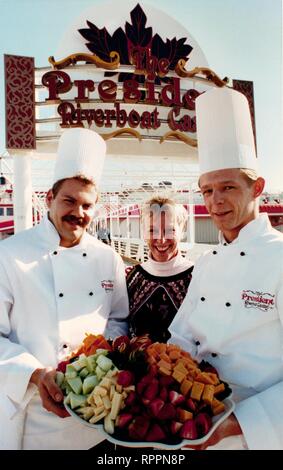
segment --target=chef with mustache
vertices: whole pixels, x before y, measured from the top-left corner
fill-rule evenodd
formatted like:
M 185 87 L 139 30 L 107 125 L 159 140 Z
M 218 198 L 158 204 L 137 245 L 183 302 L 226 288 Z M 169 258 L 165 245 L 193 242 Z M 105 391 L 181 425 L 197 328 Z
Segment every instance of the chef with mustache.
M 94 131 L 82 128 L 64 130 L 59 142 L 52 188 L 47 193 L 48 212 L 39 224 L 28 230 L 19 233 L 1 242 L 0 249 L 0 449 L 88 449 L 104 439 L 99 432 L 74 421 L 63 407 L 63 393 L 55 383 L 56 365 L 80 345 L 87 332 L 113 338 L 127 333 L 128 302 L 123 263 L 120 257 L 109 247 L 86 232 L 93 218 L 106 149 L 105 141 Z
M 248 101 L 244 95 L 227 87 L 219 89 L 215 88 L 202 94 L 196 101 L 200 173 L 199 184 L 207 210 L 219 231 L 219 244 L 196 261 L 189 291 L 169 329 L 172 336 L 169 341 L 180 344 L 199 361 L 205 360 L 214 366 L 222 379 L 230 384 L 236 404 L 235 411 L 217 429 L 208 441 L 201 448 L 271 450 L 283 448 L 283 235 L 273 228 L 266 213 L 259 213 L 259 199 L 264 187 L 264 179 L 259 175 Z

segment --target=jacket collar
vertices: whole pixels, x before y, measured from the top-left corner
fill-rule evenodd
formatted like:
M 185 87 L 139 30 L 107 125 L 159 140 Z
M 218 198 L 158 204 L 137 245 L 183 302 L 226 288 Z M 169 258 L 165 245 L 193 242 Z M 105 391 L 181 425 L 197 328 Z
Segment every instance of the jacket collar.
M 58 249 L 60 242 L 60 237 L 55 227 L 48 217 L 48 213 L 43 216 L 43 217 L 40 223 L 36 227 L 38 231 L 40 237 L 43 241 L 49 248 L 51 250 Z M 87 243 L 88 234 L 85 232 L 81 239 L 79 244 L 71 248 L 75 249 L 84 249 Z
M 156 276 L 171 276 L 179 273 L 186 270 L 194 264 L 187 257 L 183 257 L 180 250 L 177 255 L 168 261 L 164 262 L 160 262 L 156 261 L 152 258 L 150 254 L 147 261 L 141 265 L 149 274 Z
M 255 236 L 259 236 L 267 231 L 270 231 L 272 228 L 267 213 L 261 213 L 257 218 L 253 220 L 243 227 L 239 233 L 238 237 L 229 244 L 230 245 L 248 242 L 250 240 L 254 240 Z M 222 232 L 219 232 L 219 242 L 221 245 L 228 244 L 223 235 Z

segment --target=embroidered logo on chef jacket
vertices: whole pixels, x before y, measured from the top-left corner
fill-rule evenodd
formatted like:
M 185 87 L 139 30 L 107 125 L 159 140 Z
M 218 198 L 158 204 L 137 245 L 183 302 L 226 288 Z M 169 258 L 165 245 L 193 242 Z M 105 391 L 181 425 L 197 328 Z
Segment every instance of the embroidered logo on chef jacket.
M 111 280 L 105 280 L 101 281 L 101 285 L 103 289 L 104 287 L 105 292 L 112 292 L 114 287 L 114 282 Z
M 269 293 L 264 293 L 256 291 L 255 292 L 251 290 L 244 290 L 242 293 L 242 300 L 244 300 L 244 306 L 247 308 L 257 308 L 263 311 L 266 311 L 274 309 L 274 301 L 275 295 L 273 295 Z

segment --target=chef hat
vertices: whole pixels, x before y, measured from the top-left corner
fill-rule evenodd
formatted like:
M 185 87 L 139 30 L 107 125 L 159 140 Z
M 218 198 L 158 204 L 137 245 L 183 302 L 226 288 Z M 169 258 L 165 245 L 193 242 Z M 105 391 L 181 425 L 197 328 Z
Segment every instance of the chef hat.
M 223 169 L 238 168 L 251 169 L 257 172 L 258 168 L 249 105 L 245 96 L 241 93 L 233 89 L 226 87 L 221 88 L 215 88 L 200 95 L 196 101 L 196 109 L 198 148 L 200 174 Z
M 98 134 L 95 131 L 83 128 L 71 128 L 64 131 L 59 140 L 53 180 L 53 184 L 57 181 L 66 178 L 70 178 L 81 175 L 99 184 L 103 168 L 106 151 L 106 145 L 102 137 Z

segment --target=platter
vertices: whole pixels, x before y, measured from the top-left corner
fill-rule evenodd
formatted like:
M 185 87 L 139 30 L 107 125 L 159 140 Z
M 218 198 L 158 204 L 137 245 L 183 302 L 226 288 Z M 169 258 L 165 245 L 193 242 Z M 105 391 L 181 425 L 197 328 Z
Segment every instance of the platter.
M 92 424 L 84 420 L 79 416 L 65 403 L 65 407 L 71 416 L 82 424 L 97 430 L 103 434 L 105 438 L 110 442 L 117 445 L 126 447 L 139 448 L 153 447 L 155 448 L 167 450 L 177 450 L 189 445 L 194 446 L 204 444 L 210 437 L 222 422 L 233 412 L 235 408 L 235 404 L 232 398 L 228 397 L 223 400 L 225 407 L 225 411 L 222 413 L 212 418 L 212 426 L 209 431 L 206 435 L 200 438 L 192 440 L 186 439 L 179 439 L 176 443 L 157 442 L 127 441 L 118 437 L 115 433 L 111 435 L 107 433 L 104 429 L 103 423 L 99 424 Z

